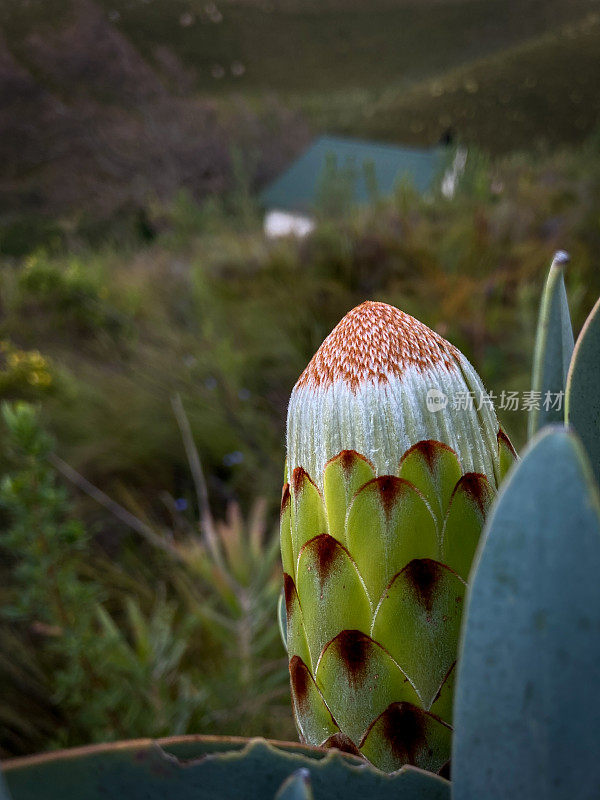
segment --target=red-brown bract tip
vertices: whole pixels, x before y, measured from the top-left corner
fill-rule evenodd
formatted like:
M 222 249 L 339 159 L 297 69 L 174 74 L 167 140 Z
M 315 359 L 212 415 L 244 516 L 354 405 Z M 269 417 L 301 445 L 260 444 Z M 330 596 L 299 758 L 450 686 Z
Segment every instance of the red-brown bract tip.
M 338 324 L 324 341 L 300 377 L 295 388 L 326 388 L 339 380 L 343 382 L 354 392 L 363 382 L 386 383 L 392 377 L 400 378 L 407 368 L 412 367 L 422 371 L 431 367 L 441 367 L 449 371 L 456 369 L 460 353 L 457 349 L 438 334 L 411 316 L 390 305 L 379 302 L 367 301 L 351 310 Z

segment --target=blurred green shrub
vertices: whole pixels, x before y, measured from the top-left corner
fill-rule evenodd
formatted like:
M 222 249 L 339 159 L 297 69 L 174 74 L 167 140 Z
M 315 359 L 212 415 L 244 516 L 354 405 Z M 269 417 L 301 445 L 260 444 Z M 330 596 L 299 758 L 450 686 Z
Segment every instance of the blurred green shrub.
M 44 216 L 35 214 L 23 214 L 10 221 L 0 224 L 0 253 L 5 256 L 18 257 L 24 256 L 32 251 L 40 248 L 61 249 L 64 245 L 65 236 L 63 231 L 57 222 Z
M 19 277 L 16 304 L 21 313 L 42 313 L 48 316 L 54 330 L 68 331 L 81 337 L 103 334 L 111 340 L 116 341 L 132 333 L 131 321 L 110 302 L 107 289 L 101 285 L 100 275 L 85 267 L 79 258 L 72 256 L 66 259 L 66 264 L 60 259 L 52 259 L 42 250 L 25 257 Z
M 25 351 L 18 348 L 8 340 L 0 340 L 0 398 L 24 397 L 29 398 L 36 397 L 52 388 L 53 379 L 50 361 L 37 350 Z
M 247 521 L 243 520 L 238 503 L 230 502 L 225 520 L 214 524 L 214 535 L 201 547 L 192 537 L 180 548 L 185 560 L 199 576 L 208 593 L 205 603 L 198 601 L 198 609 L 219 655 L 221 679 L 212 684 L 209 710 L 206 716 L 207 730 L 228 728 L 238 730 L 241 725 L 247 735 L 267 726 L 271 736 L 280 736 L 282 731 L 291 735 L 290 715 L 286 706 L 288 698 L 288 672 L 286 663 L 280 658 L 281 642 L 275 616 L 282 578 L 279 560 L 279 539 L 275 531 L 267 536 L 266 503 L 259 499 L 254 505 Z M 187 591 L 193 592 L 194 588 L 188 582 Z
M 419 197 L 407 186 L 399 187 L 395 198 L 319 223 L 314 234 L 302 240 L 268 241 L 250 215 L 236 221 L 232 206 L 201 210 L 182 203 L 178 235 L 168 236 L 170 222 L 150 247 L 140 240 L 135 248 L 88 250 L 0 263 L 0 339 L 9 343 L 0 358 L 6 398 L 33 397 L 42 401 L 43 417 L 67 461 L 144 520 L 153 533 L 152 542 L 138 540 L 84 498 L 68 499 L 52 524 L 81 518 L 86 542 L 72 552 L 73 576 L 94 594 L 85 618 L 94 665 L 102 666 L 103 691 L 94 692 L 84 681 L 76 691 L 94 695 L 93 702 L 67 708 L 52 675 L 82 673 L 75 659 L 57 652 L 67 639 L 49 635 L 61 623 L 6 615 L 0 629 L 0 650 L 15 653 L 11 661 L 0 656 L 0 716 L 5 723 L 0 746 L 10 753 L 122 734 L 115 721 L 130 735 L 152 732 L 262 733 L 293 737 L 281 647 L 277 641 L 272 602 L 278 578 L 269 521 L 275 518 L 281 481 L 286 406 L 293 383 L 333 325 L 355 304 L 371 297 L 400 306 L 455 342 L 477 367 L 488 389 L 496 393 L 527 390 L 540 289 L 552 251 L 565 246 L 573 256 L 566 275 L 575 330 L 600 291 L 600 150 L 590 141 L 585 148 L 532 157 L 517 154 L 491 163 L 483 156 L 472 161 L 473 174 L 453 199 Z M 169 402 L 177 392 L 183 399 L 202 459 L 217 525 L 209 548 L 194 483 Z M 236 503 L 246 509 L 259 494 L 267 500 L 260 557 L 249 552 L 253 522 L 240 519 Z M 12 608 L 19 591 L 11 571 L 17 555 L 0 543 L 0 607 Z M 499 409 L 500 420 L 518 446 L 525 438 L 525 414 Z M 47 388 L 29 382 L 27 370 L 40 367 L 37 354 L 46 361 L 52 382 Z M 14 477 L 26 468 L 5 454 L 6 430 L 0 437 L 3 471 Z M 132 683 L 131 716 L 124 712 L 121 688 Z M 0 512 L 6 531 L 16 522 L 6 504 Z M 144 647 L 150 630 L 160 644 L 155 652 Z M 104 698 L 110 696 L 117 715 L 111 722 Z M 247 576 L 238 572 L 239 561 L 253 567 Z M 33 574 L 44 592 L 44 579 L 39 570 Z M 29 529 L 36 529 L 31 504 Z
M 180 247 L 190 243 L 194 238 L 207 233 L 216 233 L 222 230 L 225 224 L 225 209 L 221 197 L 209 197 L 201 203 L 196 200 L 187 188 L 181 188 L 168 203 L 152 203 L 150 210 L 150 217 L 152 224 L 162 235 L 161 241 L 165 246 Z
M 160 235 L 160 244 L 166 248 L 189 249 L 200 236 L 230 236 L 234 233 L 253 231 L 260 225 L 260 209 L 252 184 L 252 176 L 256 169 L 255 159 L 244 157 L 239 148 L 233 148 L 231 154 L 231 187 L 220 194 L 211 194 L 199 201 L 187 187 L 180 188 L 171 199 L 165 202 L 156 200 L 150 204 L 148 215 L 148 223 L 151 229 Z
M 41 429 L 35 407 L 23 403 L 2 405 L 2 415 L 7 431 L 7 453 L 13 468 L 3 475 L 0 484 L 0 507 L 7 519 L 0 536 L 0 545 L 10 564 L 10 592 L 3 602 L 1 614 L 3 620 L 24 624 L 41 636 L 55 668 L 48 684 L 54 700 L 70 704 L 88 695 L 92 704 L 97 696 L 93 689 L 92 647 L 97 645 L 91 620 L 100 591 L 93 582 L 80 580 L 79 563 L 87 550 L 88 538 L 82 526 L 69 515 L 66 491 L 57 485 L 53 471 L 46 459 L 52 446 L 51 438 Z
M 236 506 L 231 506 L 226 522 L 211 522 L 210 545 L 198 536 L 196 526 L 181 510 L 185 504 L 173 502 L 174 531 L 157 530 L 149 557 L 152 568 L 147 576 L 116 577 L 114 564 L 108 570 L 88 531 L 73 515 L 72 505 L 51 464 L 53 442 L 41 426 L 39 413 L 31 404 L 4 404 L 1 411 L 6 433 L 5 459 L 9 467 L 0 480 L 0 512 L 3 524 L 0 536 L 0 643 L 14 652 L 12 660 L 0 659 L 0 752 L 26 752 L 32 747 L 67 746 L 97 741 L 198 732 L 262 732 L 267 735 L 291 728 L 285 663 L 274 617 L 280 581 L 277 536 L 267 537 L 264 503 L 256 507 L 246 527 Z

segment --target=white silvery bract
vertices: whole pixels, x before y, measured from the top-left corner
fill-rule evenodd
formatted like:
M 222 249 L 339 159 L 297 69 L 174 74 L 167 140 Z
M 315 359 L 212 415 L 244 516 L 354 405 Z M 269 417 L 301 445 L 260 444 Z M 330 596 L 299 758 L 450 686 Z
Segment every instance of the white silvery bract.
M 394 307 L 383 303 L 365 302 L 348 313 L 327 337 L 295 385 L 289 402 L 287 424 L 287 456 L 290 475 L 295 467 L 303 467 L 322 490 L 324 464 L 343 450 L 355 450 L 372 461 L 377 475 L 396 474 L 402 455 L 420 440 L 436 440 L 451 446 L 457 454 L 464 472 L 484 473 L 494 488 L 498 482 L 497 418 L 480 379 L 473 367 L 459 350 L 422 323 Z

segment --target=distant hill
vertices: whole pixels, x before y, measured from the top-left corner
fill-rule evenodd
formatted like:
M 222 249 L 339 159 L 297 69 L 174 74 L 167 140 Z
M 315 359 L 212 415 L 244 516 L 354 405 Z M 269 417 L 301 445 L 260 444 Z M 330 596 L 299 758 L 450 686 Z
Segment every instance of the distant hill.
M 0 16 L 0 222 L 8 223 L 24 214 L 107 218 L 126 209 L 134 213 L 155 198 L 168 198 L 183 186 L 198 196 L 223 191 L 232 182 L 232 147 L 243 147 L 253 155 L 254 177 L 260 181 L 270 178 L 307 139 L 307 132 L 290 113 L 274 106 L 263 109 L 266 121 L 239 101 L 226 111 L 217 109 L 213 100 L 192 94 L 190 82 L 175 52 L 165 53 L 163 71 L 145 59 L 129 38 L 110 22 L 103 8 L 92 0 L 29 0 L 2 0 Z
M 99 0 L 107 15 L 149 60 L 159 64 L 165 47 L 174 52 L 194 77 L 196 88 L 209 92 L 242 89 L 249 91 L 327 91 L 388 86 L 392 82 L 420 80 L 542 34 L 591 12 L 597 0 Z
M 446 128 L 454 128 L 461 137 L 495 151 L 529 147 L 541 138 L 551 142 L 572 141 L 587 135 L 597 121 L 599 105 L 594 76 L 600 74 L 600 0 L 1 0 L 0 11 L 0 226 L 24 216 L 107 218 L 169 196 L 183 186 L 200 197 L 232 186 L 232 152 L 236 146 L 249 155 L 256 186 L 275 174 L 310 138 L 297 110 L 311 123 L 314 133 L 324 130 L 423 144 L 433 143 Z
M 398 85 L 379 92 L 365 92 L 349 98 L 342 92 L 336 97 L 317 98 L 307 105 L 317 125 L 371 137 L 411 143 L 434 142 L 450 129 L 464 141 L 477 144 L 486 151 L 497 153 L 579 141 L 596 129 L 600 130 L 600 95 L 596 76 L 600 76 L 600 13 L 592 13 L 583 20 L 426 81 L 419 82 L 409 87 Z

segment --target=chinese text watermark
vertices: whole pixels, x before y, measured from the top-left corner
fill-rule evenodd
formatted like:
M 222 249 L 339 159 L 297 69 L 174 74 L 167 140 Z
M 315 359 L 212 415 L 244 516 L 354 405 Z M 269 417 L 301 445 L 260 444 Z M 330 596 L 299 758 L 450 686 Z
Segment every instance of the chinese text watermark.
M 437 388 L 430 388 L 427 393 L 426 400 L 427 409 L 434 413 L 449 407 L 453 410 L 461 411 L 480 410 L 485 406 L 494 406 L 497 410 L 508 411 L 550 410 L 561 411 L 563 407 L 564 397 L 564 391 L 555 392 L 547 391 L 543 393 L 539 391 L 501 391 L 499 396 L 492 392 L 480 392 L 458 391 L 453 394 L 449 395 Z

